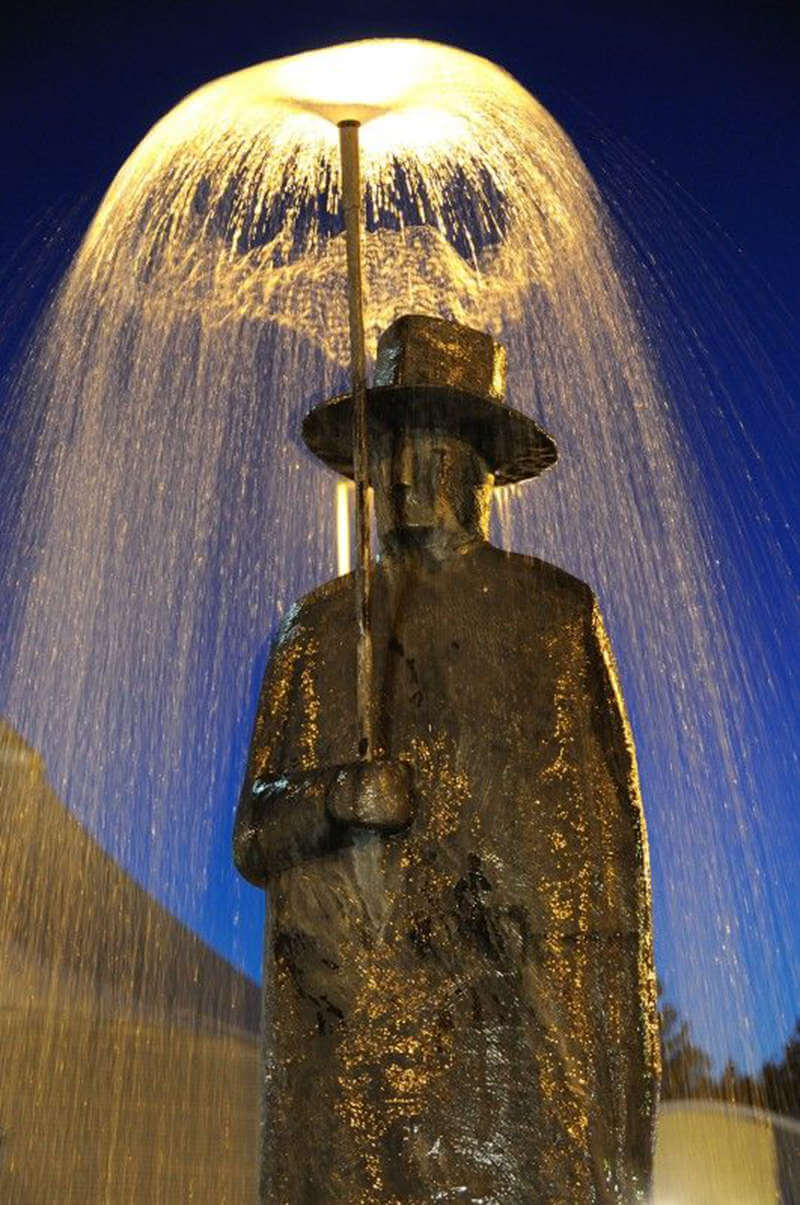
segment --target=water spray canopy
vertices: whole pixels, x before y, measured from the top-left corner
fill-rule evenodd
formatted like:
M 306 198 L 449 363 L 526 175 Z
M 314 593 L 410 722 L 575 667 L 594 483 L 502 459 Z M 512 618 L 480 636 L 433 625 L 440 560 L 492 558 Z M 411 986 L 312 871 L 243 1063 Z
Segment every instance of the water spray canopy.
M 529 417 L 505 403 L 506 350 L 487 333 L 451 321 L 423 315 L 404 315 L 391 324 L 379 338 L 374 386 L 367 390 L 367 418 L 370 431 L 401 426 L 452 431 L 476 448 L 495 477 L 495 485 L 506 485 L 535 477 L 557 461 L 556 442 Z M 327 465 L 347 477 L 353 477 L 353 395 L 344 393 L 322 403 L 305 415 L 301 434 L 310 450 Z

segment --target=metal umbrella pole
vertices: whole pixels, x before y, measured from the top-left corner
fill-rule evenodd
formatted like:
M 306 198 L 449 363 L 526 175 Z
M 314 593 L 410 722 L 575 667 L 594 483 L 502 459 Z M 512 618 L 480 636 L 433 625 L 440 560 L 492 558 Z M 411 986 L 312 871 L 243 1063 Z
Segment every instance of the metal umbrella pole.
M 356 542 L 357 694 L 358 752 L 360 760 L 371 761 L 374 757 L 373 657 L 371 624 L 370 620 L 372 499 L 369 483 L 366 407 L 366 378 L 361 241 L 361 210 L 362 204 L 358 121 L 348 120 L 338 124 L 347 256 L 349 325 L 353 418 Z

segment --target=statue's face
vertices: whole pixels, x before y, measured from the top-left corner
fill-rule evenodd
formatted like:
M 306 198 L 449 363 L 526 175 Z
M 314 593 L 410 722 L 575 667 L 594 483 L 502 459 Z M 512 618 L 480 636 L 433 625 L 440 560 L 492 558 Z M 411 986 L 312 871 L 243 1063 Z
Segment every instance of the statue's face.
M 377 525 L 381 543 L 425 543 L 431 536 L 450 538 L 456 543 L 462 538 L 487 538 L 492 480 L 484 461 L 470 444 L 449 432 L 402 427 L 382 432 L 371 439 L 371 481 L 374 488 Z

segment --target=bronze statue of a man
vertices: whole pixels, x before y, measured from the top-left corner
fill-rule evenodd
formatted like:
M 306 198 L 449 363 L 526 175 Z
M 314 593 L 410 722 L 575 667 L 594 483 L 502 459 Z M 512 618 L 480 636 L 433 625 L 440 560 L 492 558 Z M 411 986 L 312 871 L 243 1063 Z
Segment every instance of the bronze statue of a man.
M 359 763 L 355 707 L 356 611 L 353 575 L 330 581 L 301 600 L 284 623 L 265 676 L 235 829 L 235 864 L 269 895 L 265 965 L 263 1201 L 284 1205 L 456 1202 L 565 1205 L 642 1200 L 648 1184 L 658 1068 L 646 837 L 631 738 L 596 602 L 589 587 L 549 563 L 494 548 L 487 540 L 492 487 L 534 476 L 555 460 L 555 445 L 533 422 L 504 403 L 504 354 L 488 335 L 436 319 L 411 316 L 394 322 L 379 343 L 376 385 L 368 394 L 370 465 L 380 545 L 371 602 L 377 761 Z M 304 437 L 313 451 L 335 469 L 352 475 L 352 401 L 346 396 L 315 408 L 304 421 Z

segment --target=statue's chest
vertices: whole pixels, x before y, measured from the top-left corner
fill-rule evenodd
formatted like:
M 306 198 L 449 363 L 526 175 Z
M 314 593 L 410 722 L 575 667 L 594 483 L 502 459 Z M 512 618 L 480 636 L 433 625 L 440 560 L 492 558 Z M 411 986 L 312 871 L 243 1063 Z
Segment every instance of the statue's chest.
M 467 910 L 480 919 L 488 908 L 496 925 L 511 910 L 519 908 L 532 932 L 575 933 L 619 920 L 620 908 L 599 907 L 610 865 L 616 881 L 633 880 L 630 818 L 620 810 L 623 769 L 608 759 L 597 731 L 597 684 L 589 679 L 585 625 L 579 607 L 551 602 L 552 595 L 479 582 L 462 591 L 417 585 L 403 592 L 376 591 L 374 599 L 374 695 L 377 737 L 382 756 L 405 759 L 413 765 L 418 811 L 410 830 L 387 842 L 364 841 L 355 852 L 352 875 L 381 883 L 380 897 L 390 914 L 407 919 L 420 910 L 427 916 L 462 917 L 456 906 L 472 874 L 479 887 Z M 329 765 L 353 760 L 356 751 L 355 694 L 355 624 L 344 608 L 336 624 L 318 631 L 318 648 L 304 706 L 313 714 L 314 764 Z
M 377 589 L 373 598 L 374 700 L 378 744 L 387 755 L 408 755 L 409 750 L 444 746 L 469 773 L 500 778 L 537 775 L 537 766 L 558 755 L 553 742 L 561 743 L 577 717 L 575 702 L 580 701 L 581 643 L 573 624 L 552 613 L 545 599 L 508 600 L 501 588 L 490 583 L 470 583 L 469 589 L 453 589 L 444 581 L 415 583 L 402 590 Z M 351 760 L 355 746 L 355 625 L 347 614 L 321 635 L 315 677 L 314 701 L 320 745 L 319 764 Z M 564 702 L 569 697 L 571 710 L 566 716 Z

